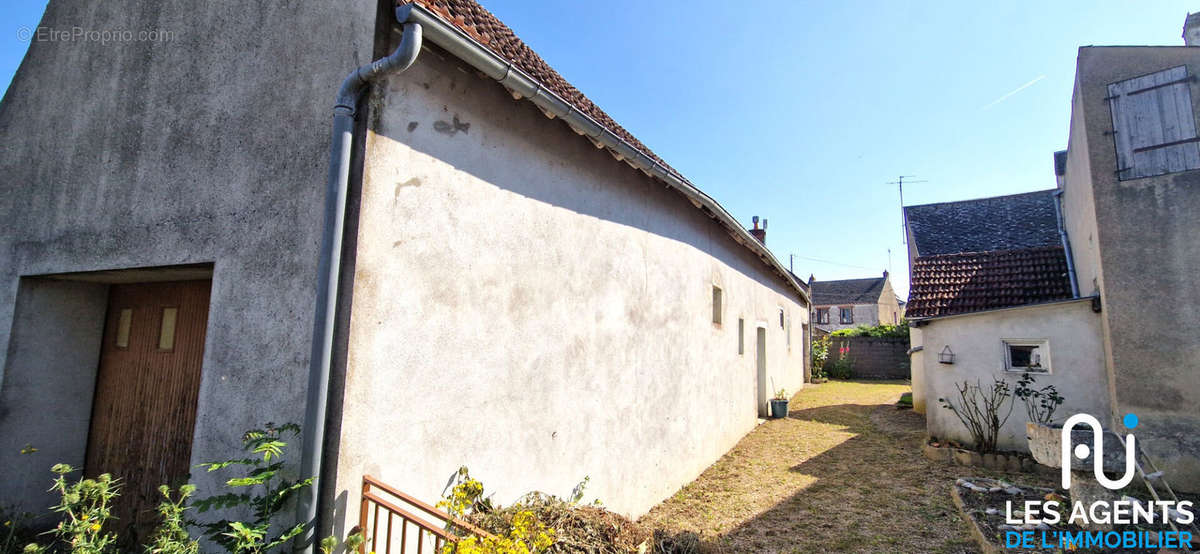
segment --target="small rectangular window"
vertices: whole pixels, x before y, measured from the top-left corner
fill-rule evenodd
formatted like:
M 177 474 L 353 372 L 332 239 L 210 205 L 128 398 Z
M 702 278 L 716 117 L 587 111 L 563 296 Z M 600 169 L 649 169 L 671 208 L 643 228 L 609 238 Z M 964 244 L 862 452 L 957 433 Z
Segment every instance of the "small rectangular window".
M 133 310 L 129 308 L 120 309 L 116 338 L 116 346 L 119 348 L 127 348 L 129 344 Z
M 840 310 L 840 324 L 852 324 L 854 320 L 853 319 L 853 307 L 841 307 Z
M 1050 372 L 1050 359 L 1047 340 L 1004 340 L 1005 370 L 1019 372 L 1031 372 L 1046 373 Z
M 738 318 L 738 354 L 743 356 L 744 352 L 744 318 Z
M 722 289 L 714 285 L 712 288 L 712 323 L 719 325 L 722 323 L 723 299 Z
M 177 314 L 178 309 L 174 307 L 167 307 L 162 309 L 162 313 L 158 346 L 158 350 L 172 350 L 174 346 Z
M 816 311 L 816 324 L 828 324 L 830 316 L 829 312 L 829 308 L 818 308 Z

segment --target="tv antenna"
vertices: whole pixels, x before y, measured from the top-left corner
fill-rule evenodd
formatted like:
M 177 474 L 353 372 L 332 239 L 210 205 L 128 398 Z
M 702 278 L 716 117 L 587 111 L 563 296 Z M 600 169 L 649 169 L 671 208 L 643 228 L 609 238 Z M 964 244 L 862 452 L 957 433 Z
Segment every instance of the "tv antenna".
M 898 185 L 900 203 L 902 219 L 902 244 L 906 244 L 907 238 L 907 233 L 906 218 L 904 213 L 903 194 L 903 185 L 905 179 L 909 179 L 909 183 L 922 183 L 929 182 L 926 180 L 913 180 L 914 175 L 899 175 L 897 181 L 885 183 L 888 184 L 894 184 Z

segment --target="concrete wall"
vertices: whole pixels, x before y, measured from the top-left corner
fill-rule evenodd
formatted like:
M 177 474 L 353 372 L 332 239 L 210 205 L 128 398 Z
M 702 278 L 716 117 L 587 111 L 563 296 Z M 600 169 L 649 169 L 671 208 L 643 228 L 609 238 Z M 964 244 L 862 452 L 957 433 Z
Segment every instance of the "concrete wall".
M 0 105 L 0 214 L 0 369 L 0 400 L 10 422 L 47 416 L 12 402 L 24 377 L 6 374 L 16 364 L 39 364 L 56 372 L 66 361 L 49 349 L 26 350 L 27 321 L 13 315 L 21 276 L 88 270 L 216 262 L 192 461 L 222 459 L 236 451 L 242 430 L 263 422 L 301 421 L 303 412 L 319 231 L 328 160 L 330 107 L 343 76 L 373 56 L 376 2 L 262 3 L 249 10 L 237 3 L 190 4 L 150 1 L 84 3 L 53 0 L 40 25 L 68 32 L 74 26 L 98 30 L 167 31 L 172 37 L 155 42 L 34 42 Z M 27 483 L 0 478 L 0 502 L 21 502 Z M 36 442 L 19 424 L 2 427 L 0 445 Z M 37 476 L 74 451 L 55 451 L 28 460 Z M 59 393 L 63 403 L 90 403 L 86 394 L 76 397 Z M 73 432 L 86 431 L 86 422 L 72 416 Z M 214 478 L 201 472 L 196 480 L 206 488 Z
M 504 503 L 534 488 L 564 496 L 585 476 L 592 478 L 587 498 L 601 498 L 609 508 L 636 517 L 695 477 L 756 425 L 755 328 L 765 328 L 768 374 L 775 388 L 801 389 L 804 370 L 803 327 L 809 312 L 782 280 L 682 197 L 601 151 L 559 121 L 547 119 L 528 102 L 516 101 L 499 85 L 427 50 L 407 73 L 391 79 L 376 107 L 362 196 L 351 329 L 335 501 L 355 517 L 361 476 L 367 472 L 426 501 L 437 500 L 450 474 L 464 464 Z M 723 288 L 723 324 L 712 323 L 712 285 Z M 738 318 L 745 321 L 745 354 L 738 354 Z M 787 320 L 781 328 L 777 314 L 782 307 Z
M 914 367 L 914 397 L 923 399 L 929 435 L 971 444 L 970 434 L 953 413 L 940 405 L 938 398 L 957 399 L 956 383 L 978 381 L 985 387 L 990 386 L 994 377 L 1000 377 L 1014 385 L 1022 373 L 1004 371 L 1003 339 L 1046 339 L 1049 343 L 1051 373 L 1037 376 L 1037 388 L 1053 384 L 1066 401 L 1058 408 L 1055 419 L 1060 422 L 1073 413 L 1085 412 L 1100 417 L 1109 412 L 1109 403 L 1100 328 L 1102 318 L 1091 310 L 1089 298 L 1075 301 L 970 314 L 930 320 L 911 336 L 914 346 L 924 346 L 922 356 L 912 358 L 921 368 Z M 999 447 L 1006 450 L 1028 451 L 1025 428 L 1027 419 L 1022 402 L 1015 399 L 1014 410 L 1001 431 Z M 940 364 L 937 355 L 948 344 L 955 355 L 954 364 Z
M 57 463 L 66 463 L 78 468 L 84 465 L 95 382 L 107 303 L 107 285 L 40 279 L 21 279 L 14 315 L 13 331 L 7 350 L 8 367 L 0 394 L 0 467 L 5 468 L 2 488 L 4 500 L 48 516 L 44 509 L 55 504 L 55 495 L 47 492 L 52 478 L 49 467 Z
M 1183 47 L 1086 47 L 1080 49 L 1072 121 L 1072 149 L 1068 155 L 1067 193 L 1073 245 L 1081 275 L 1095 275 L 1102 299 L 1105 342 L 1115 424 L 1126 413 L 1136 413 L 1142 423 L 1135 431 L 1141 444 L 1164 468 L 1173 485 L 1194 492 L 1200 491 L 1200 387 L 1200 310 L 1200 282 L 1197 278 L 1200 256 L 1200 170 L 1118 181 L 1110 108 L 1105 98 L 1110 83 L 1182 65 L 1187 66 L 1189 76 L 1200 74 L 1200 49 Z M 1200 84 L 1189 83 L 1194 118 L 1200 122 Z M 1076 137 L 1087 139 L 1081 152 Z
M 907 352 L 909 348 L 909 338 L 877 337 L 862 336 L 850 337 L 841 337 L 835 336 L 831 338 L 830 352 L 838 352 L 844 346 L 849 348 L 848 356 L 852 361 L 851 379 L 910 379 L 910 362 Z

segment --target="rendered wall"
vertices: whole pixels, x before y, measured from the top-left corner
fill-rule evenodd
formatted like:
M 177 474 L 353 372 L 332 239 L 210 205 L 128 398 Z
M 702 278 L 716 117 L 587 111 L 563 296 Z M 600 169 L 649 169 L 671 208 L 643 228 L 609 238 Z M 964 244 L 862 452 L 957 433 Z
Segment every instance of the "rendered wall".
M 355 517 L 361 476 L 369 473 L 428 502 L 437 500 L 450 473 L 465 464 L 505 503 L 534 488 L 564 496 L 586 475 L 592 480 L 587 494 L 619 512 L 637 516 L 699 474 L 756 425 L 755 332 L 759 325 L 767 330 L 768 388 L 801 389 L 804 370 L 803 327 L 809 312 L 782 280 L 680 195 L 613 158 L 527 102 L 514 100 L 503 88 L 426 49 L 410 71 L 391 79 L 376 103 L 362 195 L 348 364 L 343 402 L 335 502 Z M 712 323 L 712 285 L 723 289 L 723 324 Z M 745 354 L 738 354 L 738 318 L 745 320 Z
M 22 319 L 13 317 L 20 276 L 215 261 L 211 301 L 192 461 L 223 459 L 238 452 L 241 432 L 257 424 L 302 420 L 312 321 L 317 252 L 329 150 L 330 108 L 343 76 L 373 56 L 376 1 L 332 3 L 261 3 L 250 9 L 239 3 L 75 2 L 52 0 L 40 25 L 49 28 L 170 32 L 170 40 L 120 42 L 34 41 L 0 106 L 0 215 L 0 373 L 17 361 L 5 358 L 21 351 Z M 32 443 L 20 422 L 45 417 L 41 411 L 22 409 L 6 400 L 21 382 L 0 375 L 0 410 L 8 410 L 0 445 Z M 48 448 L 19 462 L 44 471 L 67 454 Z M 0 503 L 18 502 L 28 483 L 0 478 Z M 49 370 L 59 367 L 60 357 L 43 350 L 41 363 Z M 60 395 L 60 403 L 90 403 L 90 396 Z M 194 476 L 204 492 L 214 477 L 201 471 Z
M 938 402 L 941 397 L 958 401 L 955 385 L 964 381 L 989 387 L 997 376 L 1014 386 L 1022 373 L 1004 371 L 1003 339 L 1048 339 L 1052 372 L 1036 375 L 1036 387 L 1054 385 L 1066 401 L 1057 410 L 1055 420 L 1060 422 L 1075 413 L 1085 412 L 1101 418 L 1110 411 L 1100 329 L 1100 316 L 1091 311 L 1089 298 L 1077 301 L 956 316 L 932 320 L 920 327 L 920 333 L 911 335 L 915 348 L 919 339 L 924 347 L 921 357 L 913 357 L 913 363 L 922 363 L 919 379 L 914 366 L 914 388 L 921 387 L 921 394 L 914 393 L 914 402 L 918 396 L 923 400 L 928 432 L 931 436 L 971 444 L 971 436 L 953 413 Z M 1025 426 L 1027 419 L 1022 401 L 1014 399 L 1014 408 L 1007 422 L 1001 429 L 999 448 L 1007 450 L 1028 451 Z M 953 365 L 941 364 L 937 355 L 948 344 L 955 355 Z
M 1098 275 L 1110 377 L 1114 426 L 1125 413 L 1136 413 L 1141 423 L 1134 432 L 1143 448 L 1160 463 L 1173 487 L 1200 493 L 1200 402 L 1200 340 L 1195 333 L 1200 327 L 1200 280 L 1196 279 L 1200 258 L 1200 170 L 1118 181 L 1110 108 L 1106 99 L 1108 84 L 1182 65 L 1192 77 L 1200 73 L 1200 49 L 1184 47 L 1086 47 L 1080 49 L 1072 122 L 1073 142 L 1078 131 L 1086 135 L 1086 151 L 1069 153 L 1067 194 L 1086 205 L 1068 215 L 1083 213 L 1083 226 L 1095 225 L 1096 257 L 1088 255 L 1083 231 L 1071 238 L 1082 273 Z M 1189 83 L 1194 119 L 1200 122 L 1200 85 Z M 1085 153 L 1087 162 L 1070 163 Z M 1094 210 L 1094 225 L 1086 213 Z
M 48 492 L 53 475 L 42 461 L 52 461 L 79 467 L 84 465 L 95 382 L 107 303 L 107 286 L 102 284 L 24 278 L 20 284 L 12 335 L 9 343 L 4 385 L 0 392 L 0 467 L 4 468 L 4 478 L 0 480 L 0 498 L 41 516 L 48 515 L 46 509 L 56 503 L 56 495 Z

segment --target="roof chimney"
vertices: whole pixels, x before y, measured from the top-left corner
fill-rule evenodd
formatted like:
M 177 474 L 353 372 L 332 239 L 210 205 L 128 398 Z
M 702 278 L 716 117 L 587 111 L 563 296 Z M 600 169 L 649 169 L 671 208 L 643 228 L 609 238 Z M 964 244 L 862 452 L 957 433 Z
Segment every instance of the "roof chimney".
M 762 221 L 762 228 L 759 227 L 759 216 L 753 216 L 752 218 L 753 228 L 749 229 L 749 233 L 757 239 L 761 243 L 765 245 L 765 240 L 767 224 L 765 217 Z
M 1182 36 L 1186 46 L 1200 46 L 1200 12 L 1195 13 L 1188 13 L 1184 23 Z

